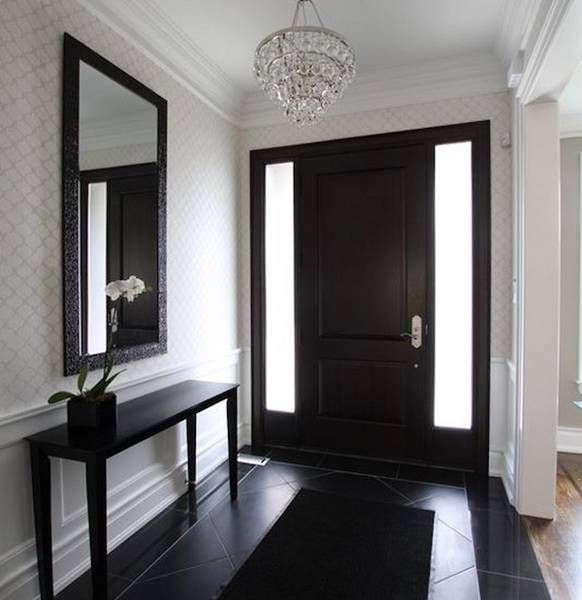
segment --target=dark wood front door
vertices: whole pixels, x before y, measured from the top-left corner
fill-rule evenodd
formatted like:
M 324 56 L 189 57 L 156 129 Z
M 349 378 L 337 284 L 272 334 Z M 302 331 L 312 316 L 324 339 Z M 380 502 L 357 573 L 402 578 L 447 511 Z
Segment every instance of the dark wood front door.
M 252 439 L 255 446 L 269 445 L 298 447 L 462 469 L 487 475 L 489 462 L 490 300 L 490 122 L 478 122 L 251 151 L 251 261 L 252 341 Z M 435 335 L 439 324 L 435 314 L 436 248 L 436 153 L 441 145 L 470 142 L 472 231 L 472 384 L 470 425 L 449 422 L 437 424 L 435 393 Z M 294 262 L 286 276 L 294 278 L 294 406 L 283 411 L 271 400 L 278 392 L 266 393 L 267 336 L 266 207 L 282 200 L 273 191 L 267 201 L 267 168 L 280 162 L 293 165 L 293 222 L 286 223 L 294 232 Z M 417 328 L 423 343 L 410 343 L 413 316 L 422 320 Z M 453 326 L 444 333 L 457 335 Z M 446 359 L 455 362 L 454 353 Z
M 415 348 L 409 335 L 413 317 L 426 319 L 427 277 L 427 205 L 426 148 L 421 145 L 313 158 L 301 161 L 301 192 L 298 203 L 299 287 L 299 331 L 298 362 L 299 436 L 303 444 L 339 452 L 395 458 L 422 459 L 427 408 L 425 344 Z

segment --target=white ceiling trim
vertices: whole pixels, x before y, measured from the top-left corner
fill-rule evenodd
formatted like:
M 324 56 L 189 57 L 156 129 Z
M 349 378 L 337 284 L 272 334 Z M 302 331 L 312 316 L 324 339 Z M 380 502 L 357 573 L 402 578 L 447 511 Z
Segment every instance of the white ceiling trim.
M 492 55 L 479 55 L 475 56 L 434 61 L 357 75 L 355 80 L 344 96 L 328 113 L 336 115 L 377 110 L 397 106 L 422 103 L 451 98 L 506 91 L 505 70 L 499 59 Z M 240 125 L 244 128 L 278 124 L 286 122 L 285 117 L 266 96 L 262 91 L 248 97 L 242 109 Z
M 198 97 L 232 123 L 238 123 L 239 111 L 244 95 L 243 91 L 224 75 L 220 68 L 172 21 L 156 5 L 152 0 L 77 0 L 84 6 L 148 55 L 151 59 L 177 79 Z
M 539 10 L 541 0 L 510 0 L 506 5 L 502 26 L 497 40 L 495 49 L 497 55 L 502 61 L 507 68 L 521 49 L 523 49 L 525 41 L 529 36 Z
M 557 100 L 578 66 L 582 52 L 582 44 L 577 27 L 582 15 L 582 0 L 551 0 L 545 14 L 544 20 L 524 70 L 516 95 L 523 104 L 543 100 Z

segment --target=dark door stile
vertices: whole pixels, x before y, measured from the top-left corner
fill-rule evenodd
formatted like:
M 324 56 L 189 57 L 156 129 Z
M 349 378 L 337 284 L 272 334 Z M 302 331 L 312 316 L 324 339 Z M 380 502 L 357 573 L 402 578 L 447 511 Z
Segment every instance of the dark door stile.
M 486 121 L 262 150 L 251 151 L 251 251 L 252 441 L 258 448 L 265 444 L 320 449 L 347 455 L 373 456 L 384 459 L 457 468 L 483 474 L 488 472 L 489 438 L 490 277 L 490 123 Z M 328 363 L 316 365 L 318 373 L 314 375 L 314 356 L 308 339 L 303 299 L 310 284 L 305 275 L 305 261 L 313 268 L 300 239 L 303 225 L 302 206 L 309 194 L 310 174 L 325 163 L 337 169 L 347 155 L 405 156 L 420 152 L 425 158 L 424 175 L 419 176 L 426 200 L 426 220 L 424 241 L 426 262 L 424 306 L 410 307 L 401 323 L 402 332 L 410 331 L 410 316 L 419 313 L 428 329 L 422 351 L 413 350 L 408 342 L 395 338 L 396 328 L 389 335 L 372 340 L 350 339 L 348 343 L 363 360 L 353 366 L 356 373 L 360 366 L 365 370 L 386 362 L 406 364 L 405 371 L 416 371 L 411 378 L 413 391 L 407 393 L 407 399 L 417 398 L 406 419 L 407 428 L 388 423 L 379 426 L 376 418 L 354 418 L 348 428 L 345 415 L 325 417 L 326 431 L 313 427 L 314 407 L 306 405 L 305 398 L 313 397 L 313 389 L 305 393 L 304 388 L 323 377 L 334 383 L 334 361 L 343 360 L 337 347 L 341 340 L 325 339 L 321 342 L 329 358 Z M 434 145 L 471 140 L 473 151 L 474 292 L 474 368 L 473 427 L 466 431 L 433 427 L 433 350 L 430 325 L 434 320 L 433 296 L 434 292 L 434 216 L 432 210 L 434 198 Z M 265 410 L 264 369 L 265 310 L 264 299 L 264 172 L 266 164 L 294 161 L 295 169 L 296 291 L 297 397 L 294 415 Z M 309 363 L 311 383 L 306 383 L 303 373 Z M 375 170 L 369 165 L 361 165 L 360 171 Z M 367 343 L 370 354 L 361 352 Z M 389 381 L 388 370 L 384 369 L 385 376 Z M 348 352 L 350 360 L 357 357 Z M 341 318 L 341 311 L 334 317 Z

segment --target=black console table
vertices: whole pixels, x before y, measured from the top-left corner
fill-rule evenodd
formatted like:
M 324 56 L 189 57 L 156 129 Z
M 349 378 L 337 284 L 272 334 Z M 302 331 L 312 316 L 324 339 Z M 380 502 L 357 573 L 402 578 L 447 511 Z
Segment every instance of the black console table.
M 26 438 L 30 444 L 32 481 L 40 592 L 42 600 L 54 599 L 53 580 L 51 519 L 51 493 L 50 456 L 84 462 L 86 467 L 87 496 L 93 595 L 94 600 L 107 600 L 107 548 L 106 459 L 184 420 L 187 426 L 188 462 L 188 483 L 191 490 L 196 478 L 196 414 L 222 401 L 227 400 L 227 417 L 230 489 L 231 500 L 237 499 L 237 385 L 194 381 L 187 381 L 118 405 L 118 429 L 106 436 L 86 435 L 79 438 L 70 436 L 67 424 L 50 429 Z

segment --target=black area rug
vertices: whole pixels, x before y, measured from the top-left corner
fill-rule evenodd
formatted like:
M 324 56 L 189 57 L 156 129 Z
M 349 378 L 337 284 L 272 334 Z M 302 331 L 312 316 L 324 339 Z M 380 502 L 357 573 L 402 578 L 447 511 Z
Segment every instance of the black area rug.
M 351 498 L 325 493 L 301 490 L 252 554 L 219 596 L 221 600 L 427 600 L 429 591 L 435 512 Z

